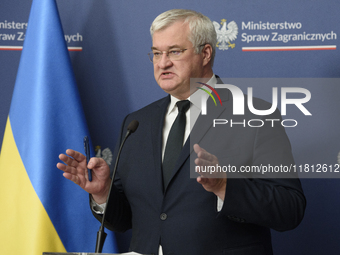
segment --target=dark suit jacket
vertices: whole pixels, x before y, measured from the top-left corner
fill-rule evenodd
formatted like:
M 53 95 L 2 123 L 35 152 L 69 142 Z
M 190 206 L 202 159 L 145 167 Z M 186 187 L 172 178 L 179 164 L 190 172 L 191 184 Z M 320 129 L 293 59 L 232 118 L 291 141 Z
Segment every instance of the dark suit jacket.
M 281 231 L 295 228 L 300 222 L 304 214 L 305 200 L 299 179 L 295 178 L 286 179 L 268 178 L 260 174 L 249 174 L 244 178 L 245 174 L 228 175 L 226 194 L 222 210 L 217 213 L 217 197 L 212 193 L 206 191 L 194 178 L 190 178 L 190 166 L 194 167 L 193 161 L 196 157 L 191 145 L 197 141 L 203 148 L 217 156 L 221 165 L 247 166 L 256 165 L 287 165 L 294 164 L 289 141 L 281 125 L 257 127 L 221 125 L 212 128 L 212 119 L 232 119 L 236 122 L 243 122 L 243 119 L 278 119 L 282 117 L 277 110 L 272 116 L 254 116 L 247 109 L 244 116 L 232 116 L 232 98 L 227 89 L 220 90 L 220 95 L 223 101 L 223 107 L 208 103 L 208 115 L 199 117 L 188 140 L 184 146 L 171 180 L 165 192 L 163 193 L 161 148 L 162 144 L 162 129 L 166 110 L 170 100 L 169 96 L 151 104 L 127 116 L 123 122 L 119 145 L 125 135 L 127 126 L 134 119 L 139 121 L 139 127 L 127 140 L 121 154 L 114 188 L 108 205 L 106 227 L 115 231 L 123 231 L 132 228 L 131 251 L 157 255 L 159 244 L 163 247 L 164 254 L 206 255 L 213 254 L 243 255 L 272 254 L 270 228 Z M 253 99 L 257 109 L 269 109 L 271 105 L 261 100 Z

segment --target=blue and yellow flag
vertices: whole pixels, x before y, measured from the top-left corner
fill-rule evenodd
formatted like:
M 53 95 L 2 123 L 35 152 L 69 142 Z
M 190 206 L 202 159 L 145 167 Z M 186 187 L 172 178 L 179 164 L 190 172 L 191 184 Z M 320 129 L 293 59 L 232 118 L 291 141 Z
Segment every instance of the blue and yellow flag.
M 69 147 L 84 153 L 83 137 L 89 134 L 81 104 L 55 0 L 33 0 L 30 16 L 8 118 L 0 156 L 0 200 L 1 204 L 0 217 L 0 254 L 9 255 L 38 255 L 44 252 L 95 252 L 96 234 L 101 224 L 93 217 L 89 207 L 89 195 L 79 187 L 62 176 L 62 172 L 56 168 L 56 164 L 59 160 L 57 156 Z M 105 244 L 103 252 L 115 252 L 115 246 L 112 235 Z

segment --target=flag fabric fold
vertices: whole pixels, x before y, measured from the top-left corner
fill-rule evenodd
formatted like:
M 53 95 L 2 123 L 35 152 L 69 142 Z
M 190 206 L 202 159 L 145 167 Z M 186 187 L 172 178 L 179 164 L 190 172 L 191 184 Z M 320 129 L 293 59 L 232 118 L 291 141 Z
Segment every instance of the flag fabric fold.
M 0 186 L 2 210 L 0 210 L 0 254 L 12 255 L 23 254 L 42 254 L 42 252 L 94 252 L 95 247 L 96 233 L 99 228 L 100 224 L 93 216 L 89 208 L 88 194 L 75 184 L 67 180 L 62 176 L 62 172 L 56 168 L 56 164 L 59 160 L 57 156 L 69 147 L 84 153 L 83 137 L 89 134 L 69 56 L 55 0 L 33 0 L 24 44 L 19 66 L 0 156 Z M 109 233 L 109 237 L 102 252 L 116 252 L 113 233 Z

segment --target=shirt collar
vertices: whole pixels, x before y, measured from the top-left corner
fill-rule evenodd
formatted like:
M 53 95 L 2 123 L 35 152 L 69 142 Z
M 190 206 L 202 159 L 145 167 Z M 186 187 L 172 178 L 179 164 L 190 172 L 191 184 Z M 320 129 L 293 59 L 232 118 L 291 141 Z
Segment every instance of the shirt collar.
M 206 92 L 200 89 L 197 89 L 189 98 L 189 99 L 193 105 L 201 111 L 201 105 L 202 99 L 203 99 L 207 100 L 209 96 Z M 215 84 L 217 83 L 217 79 L 215 75 L 213 75 L 209 81 L 205 83 L 207 84 L 214 88 L 215 88 Z M 204 88 L 210 92 L 212 90 L 206 87 Z
M 201 109 L 201 101 L 196 99 L 202 98 L 202 97 L 207 99 L 209 95 L 205 92 L 199 89 L 197 89 L 188 99 L 193 105 L 199 109 Z M 176 103 L 181 100 L 171 95 L 170 96 L 170 100 L 171 100 L 169 105 L 167 115 L 171 114 L 172 112 L 177 110 Z M 217 82 L 216 76 L 213 73 L 213 75 L 210 79 L 206 84 L 207 84 L 215 88 L 215 85 Z M 212 91 L 208 88 L 206 88 L 207 90 L 211 92 Z

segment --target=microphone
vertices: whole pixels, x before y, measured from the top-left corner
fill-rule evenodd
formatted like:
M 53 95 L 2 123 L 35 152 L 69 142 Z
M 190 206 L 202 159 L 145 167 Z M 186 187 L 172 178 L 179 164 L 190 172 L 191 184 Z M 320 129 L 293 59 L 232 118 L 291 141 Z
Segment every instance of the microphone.
M 126 134 L 120 146 L 117 156 L 116 161 L 113 172 L 111 182 L 108 196 L 106 202 L 106 206 L 103 215 L 101 225 L 98 232 L 97 233 L 97 237 L 96 244 L 95 253 L 102 253 L 102 249 L 107 235 L 104 231 L 104 223 L 107 209 L 109 200 L 110 198 L 111 192 L 115 177 L 119 159 L 121 151 L 125 142 L 127 138 L 130 134 L 135 132 L 138 127 L 139 123 L 137 120 L 133 120 L 128 125 Z
M 128 132 L 127 133 L 127 137 L 130 133 L 134 133 L 138 127 L 139 123 L 137 120 L 134 120 L 130 122 L 127 128 Z

